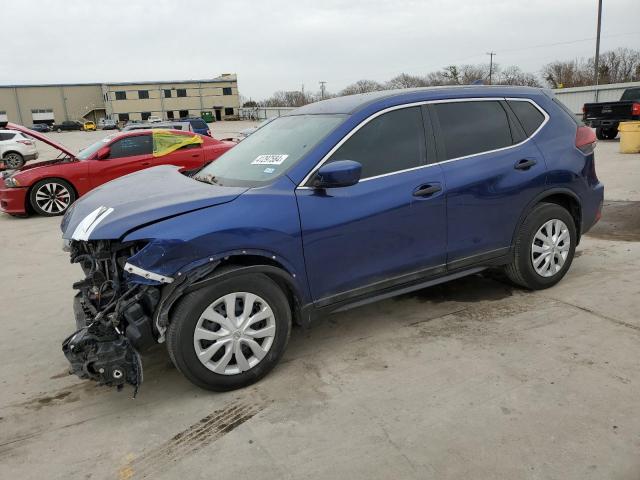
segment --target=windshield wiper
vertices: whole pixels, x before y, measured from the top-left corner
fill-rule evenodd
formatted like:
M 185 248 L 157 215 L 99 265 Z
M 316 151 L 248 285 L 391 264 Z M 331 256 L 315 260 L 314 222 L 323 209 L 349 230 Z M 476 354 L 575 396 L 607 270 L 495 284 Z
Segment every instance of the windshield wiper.
M 201 182 L 208 183 L 214 185 L 222 185 L 218 179 L 213 175 L 209 174 L 210 175 L 197 175 L 193 177 L 196 180 Z

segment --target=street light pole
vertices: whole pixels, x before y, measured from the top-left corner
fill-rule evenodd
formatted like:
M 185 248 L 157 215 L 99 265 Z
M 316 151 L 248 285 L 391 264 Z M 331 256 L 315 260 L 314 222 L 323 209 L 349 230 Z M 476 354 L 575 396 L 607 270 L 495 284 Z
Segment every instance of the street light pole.
M 598 0 L 598 7 L 597 26 L 596 49 L 594 65 L 595 71 L 595 101 L 598 102 L 598 95 L 599 75 L 599 60 L 600 42 L 601 26 L 602 4 L 602 0 Z

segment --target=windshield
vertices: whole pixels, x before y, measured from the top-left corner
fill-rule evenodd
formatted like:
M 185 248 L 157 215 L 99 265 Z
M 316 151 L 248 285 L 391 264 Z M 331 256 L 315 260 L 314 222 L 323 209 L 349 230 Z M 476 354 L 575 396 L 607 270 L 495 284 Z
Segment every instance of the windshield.
M 219 185 L 236 186 L 254 186 L 272 181 L 293 166 L 331 131 L 344 120 L 345 115 L 301 115 L 280 117 L 261 128 L 197 173 L 194 179 Z
M 640 100 L 640 88 L 634 88 L 630 89 L 626 89 L 623 94 L 621 98 L 621 101 L 625 101 Z
M 89 158 L 102 147 L 108 144 L 112 140 L 115 135 L 110 135 L 82 149 L 75 158 L 82 160 L 85 160 Z

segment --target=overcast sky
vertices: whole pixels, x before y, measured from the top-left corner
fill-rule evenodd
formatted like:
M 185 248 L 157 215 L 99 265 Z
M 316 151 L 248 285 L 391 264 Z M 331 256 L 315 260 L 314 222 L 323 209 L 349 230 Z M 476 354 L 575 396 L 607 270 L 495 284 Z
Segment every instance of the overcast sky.
M 515 64 L 536 74 L 542 65 L 552 60 L 591 56 L 594 52 L 597 0 L 397 0 L 393 1 L 277 0 L 102 0 L 21 0 L 3 1 L 0 10 L 0 36 L 3 54 L 0 63 L 0 84 L 202 79 L 232 72 L 237 73 L 240 92 L 247 98 L 262 99 L 277 90 L 296 90 L 304 83 L 306 90 L 318 91 L 318 81 L 325 80 L 329 91 L 337 91 L 360 78 L 385 81 L 401 72 L 424 74 L 451 64 L 487 62 L 485 52 L 496 51 L 495 61 L 503 65 Z M 640 0 L 604 0 L 601 51 L 619 47 L 640 48 Z

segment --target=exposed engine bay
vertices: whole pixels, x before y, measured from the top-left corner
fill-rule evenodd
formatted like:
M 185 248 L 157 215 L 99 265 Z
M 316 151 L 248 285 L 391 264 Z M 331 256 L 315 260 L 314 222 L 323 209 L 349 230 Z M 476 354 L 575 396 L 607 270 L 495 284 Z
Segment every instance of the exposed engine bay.
M 74 311 L 77 330 L 63 342 L 62 349 L 71 366 L 71 372 L 81 378 L 93 380 L 101 385 L 114 386 L 121 390 L 125 384 L 133 385 L 135 397 L 144 377 L 140 353 L 154 345 L 164 341 L 164 334 L 169 323 L 169 312 L 172 305 L 189 289 L 215 269 L 220 262 L 212 259 L 174 279 L 143 270 L 127 262 L 145 247 L 146 242 L 90 241 L 71 240 L 68 245 L 71 262 L 80 264 L 85 275 L 84 279 L 73 284 L 73 288 L 79 291 L 74 298 Z
M 73 284 L 73 288 L 79 291 L 74 300 L 74 311 L 78 330 L 63 342 L 62 349 L 71 365 L 71 372 L 82 378 L 96 380 L 100 385 L 114 386 L 121 390 L 126 383 L 134 386 L 134 398 L 143 379 L 142 366 L 139 352 L 157 343 L 158 333 L 153 331 L 152 316 L 160 300 L 161 295 L 160 286 L 133 281 L 123 268 L 127 260 L 144 246 L 137 243 L 123 243 L 108 241 L 72 241 L 70 245 L 71 263 L 80 263 L 86 278 Z

